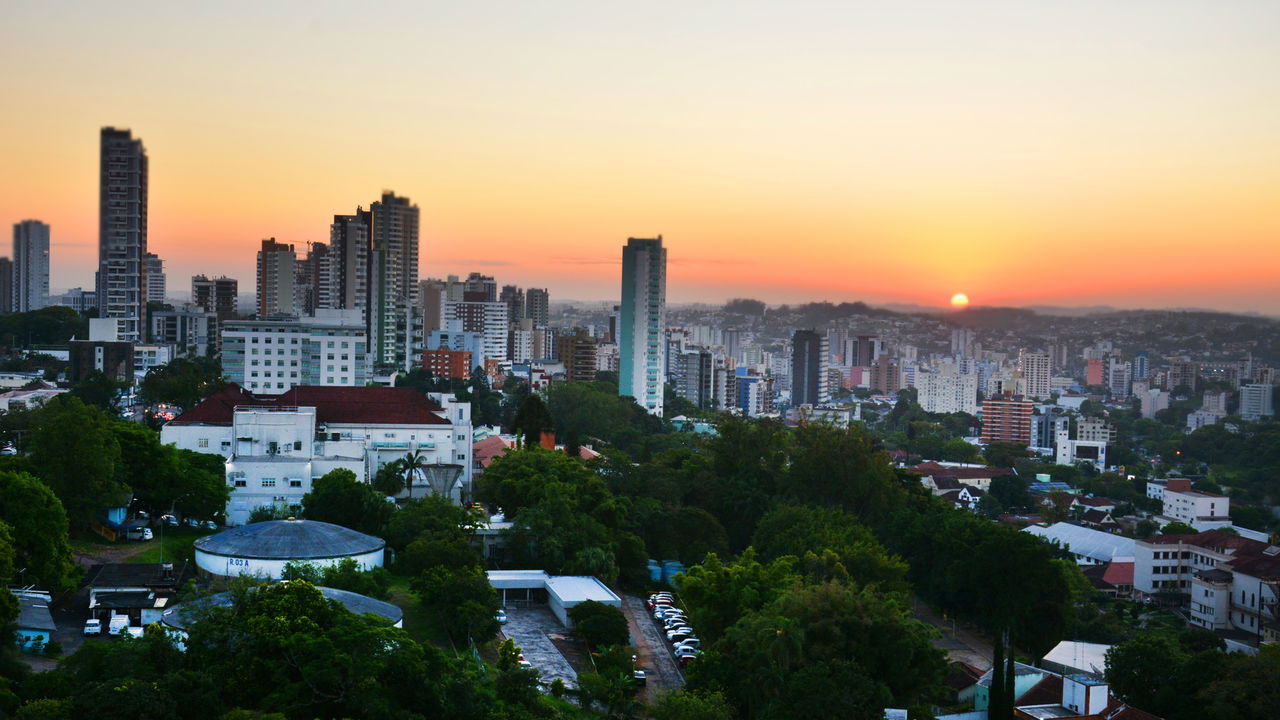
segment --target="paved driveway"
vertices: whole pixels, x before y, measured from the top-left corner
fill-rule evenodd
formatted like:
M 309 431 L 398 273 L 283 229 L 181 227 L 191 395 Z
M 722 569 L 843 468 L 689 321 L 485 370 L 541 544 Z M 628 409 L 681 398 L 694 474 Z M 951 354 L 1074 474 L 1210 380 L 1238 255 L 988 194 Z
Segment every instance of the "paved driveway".
M 623 595 L 623 610 L 627 618 L 632 638 L 637 648 L 637 664 L 647 671 L 647 685 L 640 695 L 643 700 L 655 700 L 662 691 L 674 691 L 684 686 L 685 681 L 662 631 L 648 610 L 644 599 L 636 596 Z
M 528 608 L 507 608 L 508 623 L 502 626 L 502 636 L 513 639 L 522 651 L 526 660 L 530 662 L 548 684 L 555 678 L 561 679 L 567 687 L 577 688 L 576 673 L 568 661 L 553 644 L 547 633 L 565 633 L 565 628 L 550 610 L 540 607 Z

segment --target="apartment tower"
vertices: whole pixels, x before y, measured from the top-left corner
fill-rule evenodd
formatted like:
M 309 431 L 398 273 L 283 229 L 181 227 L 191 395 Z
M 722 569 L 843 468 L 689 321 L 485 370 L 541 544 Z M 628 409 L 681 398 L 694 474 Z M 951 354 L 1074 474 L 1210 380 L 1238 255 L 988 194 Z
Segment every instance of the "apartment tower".
M 619 381 L 619 395 L 632 397 L 651 414 L 661 416 L 663 412 L 664 366 L 665 344 L 663 334 L 665 325 L 666 269 L 667 253 L 660 235 L 655 239 L 629 238 L 622 254 L 621 304 L 618 339 L 620 364 Z
M 100 317 L 118 319 L 118 338 L 122 341 L 138 342 L 144 339 L 146 324 L 146 297 L 147 287 L 144 260 L 147 250 L 148 159 L 141 140 L 133 138 L 130 131 L 106 127 L 100 131 L 99 260 L 96 283 Z
M 42 308 L 49 305 L 49 290 L 50 226 L 37 220 L 25 220 L 14 225 L 10 308 L 14 312 L 25 312 Z

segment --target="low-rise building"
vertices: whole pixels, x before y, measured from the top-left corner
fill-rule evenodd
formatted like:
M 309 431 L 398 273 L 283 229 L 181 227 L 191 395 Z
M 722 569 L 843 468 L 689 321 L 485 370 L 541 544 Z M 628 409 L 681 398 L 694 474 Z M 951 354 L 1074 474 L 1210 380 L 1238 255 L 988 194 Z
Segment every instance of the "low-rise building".
M 1135 541 L 1121 536 L 1064 522 L 1059 522 L 1047 527 L 1037 526 L 1028 526 L 1024 531 L 1061 547 L 1070 553 L 1079 565 L 1103 565 L 1116 561 L 1133 561 L 1135 556 Z
M 1230 525 L 1230 500 L 1227 496 L 1192 489 L 1191 480 L 1184 478 L 1171 478 L 1166 480 L 1163 495 L 1163 511 L 1158 520 L 1165 524 L 1172 522 L 1181 522 L 1202 531 Z
M 365 385 L 372 376 L 368 339 L 362 310 L 319 310 L 312 317 L 256 320 L 232 320 L 224 323 L 221 330 L 223 373 L 228 380 L 256 393 L 281 394 L 298 385 L 342 386 L 357 387 Z
M 226 511 L 228 525 L 244 524 L 256 507 L 267 505 L 288 508 L 300 505 L 303 494 L 310 491 L 313 480 L 339 467 L 351 470 L 360 481 L 369 482 L 384 464 L 417 453 L 427 465 L 460 466 L 449 495 L 457 502 L 469 491 L 471 481 L 472 433 L 469 403 L 459 402 L 452 394 L 436 393 L 425 395 L 406 387 L 339 387 L 297 386 L 280 395 L 255 394 L 231 383 L 163 427 L 161 433 L 162 442 L 193 451 L 224 456 L 227 480 L 233 492 Z M 412 493 L 432 492 L 426 472 L 415 475 Z

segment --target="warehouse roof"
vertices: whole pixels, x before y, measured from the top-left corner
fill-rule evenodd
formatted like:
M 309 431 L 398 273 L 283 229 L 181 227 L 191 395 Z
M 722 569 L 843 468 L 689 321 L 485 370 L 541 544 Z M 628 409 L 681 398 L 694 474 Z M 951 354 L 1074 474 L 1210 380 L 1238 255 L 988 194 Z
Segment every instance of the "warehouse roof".
M 227 529 L 219 533 L 197 539 L 194 544 L 196 551 L 223 556 L 266 560 L 321 559 L 357 555 L 376 551 L 385 547 L 385 540 L 337 525 L 318 521 L 289 519 L 260 522 Z
M 1081 555 L 1097 562 L 1110 562 L 1118 558 L 1133 559 L 1135 554 L 1135 545 L 1132 539 L 1059 521 L 1049 527 L 1029 526 L 1024 531 L 1060 545 L 1074 554 Z

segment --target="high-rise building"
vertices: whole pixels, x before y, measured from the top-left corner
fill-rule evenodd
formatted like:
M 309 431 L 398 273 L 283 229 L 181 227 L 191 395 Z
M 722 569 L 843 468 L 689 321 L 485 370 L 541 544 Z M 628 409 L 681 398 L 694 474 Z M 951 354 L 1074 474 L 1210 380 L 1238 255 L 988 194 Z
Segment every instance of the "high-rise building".
M 491 276 L 484 275 L 478 272 L 472 272 L 464 282 L 464 293 L 471 293 L 476 294 L 473 299 L 489 302 L 499 301 L 496 280 Z
M 495 301 L 491 302 L 472 300 L 459 301 L 446 300 L 443 315 L 444 330 L 451 332 L 467 332 L 477 334 L 480 338 L 480 346 L 471 358 L 477 367 L 484 368 L 486 362 L 505 362 L 508 358 L 509 324 L 507 314 L 507 304 Z M 482 293 L 476 293 L 475 297 L 482 297 Z
M 792 404 L 796 406 L 803 405 L 824 405 L 830 402 L 831 395 L 828 383 L 829 353 L 828 340 L 826 336 L 811 330 L 799 330 L 794 333 L 792 340 Z
M 1240 402 L 1239 413 L 1242 419 L 1256 421 L 1265 418 L 1271 418 L 1275 416 L 1274 405 L 1274 386 L 1268 384 L 1252 383 L 1240 386 Z
M 406 197 L 398 197 L 392 192 L 384 192 L 380 200 L 371 204 L 369 310 L 369 338 L 375 366 L 405 366 L 417 360 L 421 346 L 421 318 L 414 319 L 417 303 L 419 259 L 419 208 Z
M 1107 384 L 1109 392 L 1113 397 L 1126 398 L 1131 395 L 1132 373 L 1132 367 L 1130 362 L 1121 360 L 1117 357 L 1112 357 L 1108 365 Z
M 353 215 L 335 215 L 330 226 L 330 239 L 325 257 L 325 265 L 321 275 L 322 285 L 317 291 L 317 305 L 326 308 L 367 311 L 369 303 L 369 261 L 371 238 L 372 213 L 358 208 Z
M 99 260 L 96 281 L 100 317 L 117 319 L 120 342 L 135 342 L 143 340 L 146 327 L 146 297 L 147 287 L 143 259 L 147 252 L 148 160 L 141 140 L 133 138 L 130 131 L 106 127 L 101 130 L 100 145 Z
M 277 242 L 274 237 L 262 241 L 260 250 L 257 255 L 257 314 L 260 319 L 298 314 L 295 307 L 296 257 L 293 245 Z
M 520 288 L 513 285 L 505 285 L 502 289 L 501 293 L 498 299 L 508 305 L 508 317 L 510 322 L 514 323 L 526 317 L 525 310 L 525 292 Z
M 555 342 L 557 357 L 565 365 L 565 376 L 567 380 L 591 382 L 595 380 L 597 369 L 597 341 L 585 328 L 576 328 L 572 335 L 559 335 Z
M 902 369 L 898 359 L 886 355 L 882 355 L 871 363 L 870 382 L 871 388 L 877 392 L 885 394 L 893 394 L 902 389 Z
M 970 356 L 972 346 L 975 339 L 974 331 L 970 328 L 962 327 L 954 327 L 951 332 L 951 355 L 957 357 L 963 357 Z
M 1026 395 L 1035 398 L 1049 398 L 1051 393 L 1051 384 L 1050 357 L 1047 353 L 1039 352 L 1024 352 L 1020 356 L 1020 364 L 1025 386 Z
M 192 277 L 192 303 L 207 312 L 214 313 L 219 321 L 235 318 L 237 313 L 238 291 L 238 280 L 222 276 L 211 279 L 204 275 L 197 275 Z
M 982 445 L 996 442 L 1017 444 L 1030 446 L 1032 438 L 1032 421 L 1034 406 L 1031 400 L 1015 396 L 1000 396 L 988 398 L 984 401 L 981 408 L 981 420 L 982 424 L 980 438 Z
M 25 312 L 42 308 L 49 305 L 50 237 L 50 226 L 37 220 L 25 220 L 14 225 L 11 286 L 9 291 L 10 309 L 14 312 Z
M 621 303 L 618 338 L 620 366 L 619 395 L 632 397 L 651 414 L 661 416 L 663 411 L 663 375 L 665 346 L 663 332 L 665 326 L 666 270 L 667 251 L 662 244 L 662 236 L 652 239 L 630 238 L 622 253 Z
M 0 257 L 0 314 L 5 314 L 13 312 L 13 305 L 14 299 L 13 284 L 14 276 L 12 259 Z
M 1147 380 L 1150 374 L 1149 357 L 1148 351 L 1143 350 L 1135 352 L 1132 364 L 1134 380 Z
M 545 327 L 549 321 L 549 294 L 547 288 L 529 288 L 525 294 L 525 317 L 533 321 L 536 327 Z
M 916 386 L 920 405 L 926 412 L 943 414 L 961 412 L 977 415 L 977 376 L 972 374 L 958 374 L 953 371 L 945 372 L 921 372 L 916 377 Z
M 159 256 L 153 253 L 147 253 L 144 257 L 144 264 L 146 276 L 146 302 L 151 303 L 164 303 L 167 289 L 166 278 L 163 261 Z

